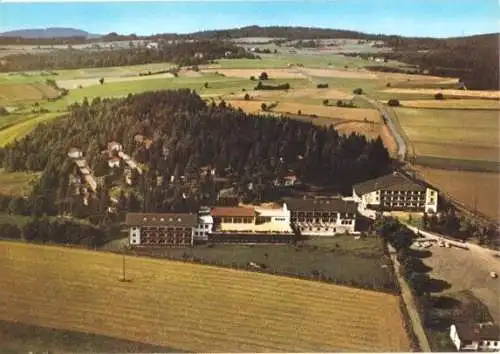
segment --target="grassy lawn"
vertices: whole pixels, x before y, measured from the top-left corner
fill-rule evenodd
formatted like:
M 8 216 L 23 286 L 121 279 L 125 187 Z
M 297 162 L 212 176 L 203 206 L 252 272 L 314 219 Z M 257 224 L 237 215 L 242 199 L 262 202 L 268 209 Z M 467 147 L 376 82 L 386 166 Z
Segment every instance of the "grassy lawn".
M 307 240 L 304 246 L 280 245 L 232 245 L 228 244 L 206 245 L 201 245 L 191 249 L 145 249 L 137 248 L 130 252 L 136 254 L 180 260 L 192 257 L 202 259 L 210 263 L 219 261 L 221 265 L 244 267 L 250 262 L 264 264 L 270 269 L 280 274 L 311 277 L 314 271 L 322 273 L 324 278 L 331 278 L 339 283 L 356 285 L 363 284 L 376 289 L 384 287 L 390 287 L 394 280 L 391 268 L 383 267 L 389 262 L 384 255 L 380 239 L 371 236 L 361 240 L 354 240 L 354 236 L 339 236 L 334 238 Z
M 0 279 L 0 304 L 0 319 L 62 330 L 83 332 L 135 341 L 186 351 L 220 352 L 357 351 L 410 351 L 410 343 L 404 329 L 399 297 L 379 292 L 257 273 L 139 257 L 125 257 L 128 282 L 120 282 L 122 255 L 80 250 L 63 247 L 40 246 L 0 241 L 0 267 L 5 273 Z M 38 306 L 25 306 L 34 303 Z
M 498 133 L 499 127 L 498 111 L 478 110 L 458 110 L 420 109 L 399 107 L 395 109 L 400 124 L 415 148 L 416 155 L 469 160 L 499 161 L 498 150 L 500 146 Z
M 30 172 L 7 172 L 0 168 L 0 194 L 6 195 L 19 196 L 27 196 L 31 191 L 33 184 L 37 182 L 40 176 L 40 173 Z
M 14 224 L 21 228 L 32 219 L 31 218 L 30 216 L 15 215 L 12 215 L 5 213 L 0 212 L 0 223 L 5 223 Z

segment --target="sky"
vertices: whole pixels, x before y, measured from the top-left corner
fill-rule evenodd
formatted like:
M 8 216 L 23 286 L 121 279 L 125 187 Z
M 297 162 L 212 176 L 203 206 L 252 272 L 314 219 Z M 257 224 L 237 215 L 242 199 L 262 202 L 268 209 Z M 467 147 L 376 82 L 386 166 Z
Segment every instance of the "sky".
M 100 2 L 96 1 L 65 2 L 59 1 L 19 2 L 15 0 L 0 0 L 0 32 L 26 28 L 69 27 L 82 29 L 92 33 L 103 34 L 111 32 L 126 34 L 148 35 L 158 33 L 187 33 L 201 30 L 234 28 L 252 25 L 268 26 L 273 25 L 303 26 L 354 30 L 370 33 L 393 34 L 411 36 L 447 37 L 499 32 L 500 24 L 500 6 L 498 0 L 341 0 L 319 1 L 315 0 L 301 1 L 168 1 L 161 2 L 127 1 Z

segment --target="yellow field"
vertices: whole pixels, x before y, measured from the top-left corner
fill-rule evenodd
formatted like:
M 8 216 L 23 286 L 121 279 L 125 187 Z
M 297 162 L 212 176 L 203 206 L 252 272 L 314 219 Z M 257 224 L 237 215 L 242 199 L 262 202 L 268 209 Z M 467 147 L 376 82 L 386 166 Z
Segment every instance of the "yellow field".
M 300 110 L 304 114 L 308 115 L 311 114 L 315 114 L 319 116 L 324 117 L 339 119 L 353 120 L 364 121 L 365 117 L 369 121 L 377 122 L 377 123 L 381 121 L 379 112 L 375 109 L 353 108 L 336 107 L 313 105 L 289 102 L 280 102 L 277 107 L 272 110 L 274 111 L 284 113 L 296 114 Z
M 500 91 L 479 91 L 465 90 L 443 89 L 430 89 L 426 88 L 416 89 L 393 88 L 381 90 L 384 92 L 404 93 L 409 94 L 428 94 L 433 95 L 440 92 L 446 97 L 474 98 L 479 98 L 500 99 Z
M 175 348 L 179 350 L 200 352 L 265 351 L 291 351 L 295 352 L 318 351 L 368 351 L 372 352 L 397 351 L 402 352 L 410 350 L 409 340 L 404 330 L 398 297 L 377 292 L 249 272 L 136 257 L 127 257 L 127 272 L 130 282 L 120 282 L 122 256 L 64 248 L 0 242 L 0 267 L 3 275 L 0 279 L 0 319 L 54 328 L 89 332 Z
M 244 111 L 248 113 L 256 113 L 261 112 L 261 106 L 263 102 L 262 101 L 238 100 L 229 100 L 231 101 L 226 101 L 226 103 L 230 104 L 235 108 L 240 108 Z
M 500 110 L 500 101 L 488 99 L 450 99 L 448 100 L 400 100 L 400 104 L 405 107 L 418 108 L 430 108 L 463 109 L 487 109 Z

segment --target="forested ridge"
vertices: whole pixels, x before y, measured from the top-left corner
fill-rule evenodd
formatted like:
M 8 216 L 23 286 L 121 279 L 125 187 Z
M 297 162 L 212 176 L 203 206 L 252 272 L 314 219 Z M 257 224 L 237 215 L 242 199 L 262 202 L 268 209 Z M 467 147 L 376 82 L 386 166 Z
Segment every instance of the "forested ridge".
M 431 75 L 446 76 L 454 76 L 462 78 L 468 88 L 473 89 L 500 89 L 499 76 L 499 33 L 466 37 L 442 39 L 391 37 L 385 41 L 394 51 L 385 55 L 388 58 L 419 66 L 423 70 L 427 70 Z
M 161 42 L 158 49 L 149 49 L 145 47 L 133 47 L 125 49 L 85 50 L 72 49 L 68 50 L 55 50 L 47 53 L 29 54 L 15 54 L 4 56 L 0 64 L 0 71 L 45 70 L 119 66 L 165 62 L 169 62 L 184 66 L 203 64 L 213 60 L 226 57 L 233 58 L 257 58 L 252 54 L 247 52 L 242 48 L 228 42 L 213 40 L 203 40 L 194 42 L 169 43 Z M 230 51 L 230 55 L 225 54 Z
M 273 180 L 294 172 L 302 182 L 333 187 L 339 191 L 349 192 L 352 184 L 387 173 L 391 159 L 380 138 L 372 142 L 359 135 L 342 136 L 331 127 L 327 128 L 293 120 L 251 115 L 213 103 L 207 105 L 197 94 L 186 89 L 176 91 L 162 91 L 131 95 L 124 99 L 104 100 L 96 99 L 73 105 L 67 116 L 52 123 L 39 125 L 24 139 L 12 143 L 2 150 L 3 167 L 10 171 L 25 170 L 44 171 L 30 198 L 30 213 L 53 215 L 66 212 L 98 222 L 105 214 L 110 202 L 109 191 L 112 186 L 123 185 L 123 169 L 110 169 L 107 164 L 108 155 L 102 153 L 109 141 L 115 140 L 123 144 L 125 151 L 144 167 L 145 173 L 141 175 L 135 174 L 136 186 L 118 196 L 118 210 L 155 211 L 195 211 L 200 204 L 211 204 L 215 202 L 218 189 L 232 185 L 245 201 L 260 201 L 280 198 L 279 188 L 273 185 Z M 82 197 L 75 194 L 69 183 L 70 175 L 77 174 L 76 165 L 66 156 L 70 147 L 80 147 L 96 176 L 103 176 L 103 186 L 91 197 L 89 207 L 82 207 Z M 210 166 L 216 170 L 216 176 L 199 174 L 201 166 Z M 153 141 L 149 146 L 136 141 L 137 133 Z M 217 180 L 226 177 L 224 184 Z

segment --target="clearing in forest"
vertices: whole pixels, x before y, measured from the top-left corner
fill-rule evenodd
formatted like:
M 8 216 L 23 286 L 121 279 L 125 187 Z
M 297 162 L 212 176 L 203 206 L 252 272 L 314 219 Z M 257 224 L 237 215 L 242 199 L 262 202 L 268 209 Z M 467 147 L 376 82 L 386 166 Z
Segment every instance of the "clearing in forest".
M 6 242 L 0 242 L 0 268 L 5 274 L 0 279 L 0 319 L 45 327 L 91 333 L 175 348 L 182 351 L 225 352 L 276 352 L 349 351 L 404 352 L 410 350 L 410 343 L 404 328 L 399 297 L 383 293 L 265 274 L 138 257 L 126 257 L 127 282 L 119 282 L 122 270 L 122 256 L 108 253 Z

